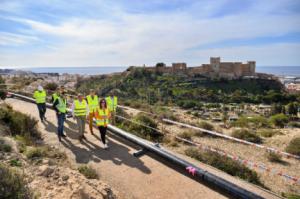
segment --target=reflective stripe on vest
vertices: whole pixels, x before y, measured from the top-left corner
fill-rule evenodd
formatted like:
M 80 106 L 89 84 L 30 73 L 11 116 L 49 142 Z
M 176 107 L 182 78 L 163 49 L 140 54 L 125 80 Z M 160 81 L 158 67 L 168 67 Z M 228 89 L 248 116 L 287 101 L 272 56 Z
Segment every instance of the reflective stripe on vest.
M 63 101 L 60 97 L 56 100 L 58 100 L 58 104 L 56 105 L 56 109 L 57 108 L 59 112 L 64 113 L 66 113 L 66 104 L 67 104 L 66 100 Z
M 98 115 L 99 117 L 96 118 L 96 122 L 97 126 L 107 126 L 108 122 L 109 124 L 108 114 L 109 116 L 109 111 L 108 109 L 102 110 L 104 109 L 99 109 L 98 107 L 97 112 L 98 110 Z M 104 116 L 108 117 L 106 119 L 98 118 L 100 117 L 104 117 Z
M 34 93 L 34 97 L 36 101 L 36 103 L 45 103 L 46 101 L 46 91 L 42 90 L 44 91 L 35 91 Z
M 88 95 L 87 98 L 87 100 L 90 112 L 92 112 L 96 111 L 99 106 L 99 102 L 98 97 L 97 95 L 94 95 L 93 99 L 91 95 Z
M 86 116 L 86 111 L 87 105 L 86 100 L 82 100 L 82 102 L 81 102 L 78 100 L 74 100 L 74 112 L 75 116 Z
M 117 103 L 117 97 L 115 96 L 113 97 L 113 101 L 110 96 L 105 98 L 107 105 L 107 106 L 110 112 L 111 111 L 116 111 Z

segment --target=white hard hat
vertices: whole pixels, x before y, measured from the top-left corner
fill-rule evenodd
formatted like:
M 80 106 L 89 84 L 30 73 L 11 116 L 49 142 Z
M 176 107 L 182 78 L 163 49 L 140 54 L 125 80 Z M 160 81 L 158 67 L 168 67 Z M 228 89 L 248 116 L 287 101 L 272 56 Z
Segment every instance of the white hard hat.
M 39 85 L 38 88 L 39 91 L 43 91 L 43 87 Z

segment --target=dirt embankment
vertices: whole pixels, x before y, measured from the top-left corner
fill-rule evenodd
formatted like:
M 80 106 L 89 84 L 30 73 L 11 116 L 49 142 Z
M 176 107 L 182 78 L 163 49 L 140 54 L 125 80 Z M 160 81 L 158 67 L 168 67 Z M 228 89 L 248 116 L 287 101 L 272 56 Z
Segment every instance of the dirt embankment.
M 70 167 L 67 160 L 56 157 L 51 158 L 47 157 L 29 159 L 23 154 L 19 152 L 19 147 L 15 140 L 9 137 L 3 137 L 0 135 L 1 139 L 5 141 L 5 144 L 11 146 L 11 151 L 9 152 L 0 151 L 0 163 L 1 163 L 7 166 L 11 169 L 17 170 L 23 177 L 28 184 L 30 190 L 35 198 L 56 199 L 68 198 L 73 199 L 112 199 L 119 198 L 116 191 L 100 180 L 96 179 L 88 179 L 77 170 Z

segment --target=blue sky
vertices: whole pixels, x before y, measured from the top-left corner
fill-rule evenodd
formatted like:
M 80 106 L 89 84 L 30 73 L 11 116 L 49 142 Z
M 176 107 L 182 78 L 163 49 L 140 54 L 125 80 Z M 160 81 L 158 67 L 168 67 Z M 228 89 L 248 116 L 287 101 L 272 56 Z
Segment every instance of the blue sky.
M 113 0 L 13 0 L 0 0 L 0 66 L 11 67 L 64 66 L 104 66 L 153 65 L 158 62 L 164 62 L 168 64 L 175 62 L 186 62 L 190 66 L 195 66 L 208 62 L 210 56 L 221 56 L 223 61 L 239 61 L 256 60 L 258 65 L 293 65 L 300 66 L 300 0 L 188 0 Z

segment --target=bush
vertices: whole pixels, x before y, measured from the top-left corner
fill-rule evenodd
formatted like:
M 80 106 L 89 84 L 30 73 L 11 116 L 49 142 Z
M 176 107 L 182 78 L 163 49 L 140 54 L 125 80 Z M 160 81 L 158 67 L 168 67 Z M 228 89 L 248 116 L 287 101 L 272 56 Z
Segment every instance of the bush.
M 22 166 L 22 162 L 18 159 L 14 159 L 10 160 L 10 166 L 17 167 L 21 167 Z
M 271 116 L 270 121 L 274 126 L 282 128 L 288 123 L 288 117 L 285 115 L 281 113 L 282 114 L 278 114 Z
M 7 95 L 7 92 L 4 90 L 0 90 L 0 98 L 1 100 L 5 100 Z
M 26 151 L 26 156 L 27 158 L 32 160 L 37 158 L 41 158 L 41 157 L 45 156 L 46 153 L 43 148 L 38 147 L 36 148 L 32 148 Z
M 128 122 L 122 123 L 126 125 L 122 125 L 123 129 L 124 127 L 126 128 L 132 133 L 136 134 L 136 135 L 149 140 L 158 142 L 162 140 L 163 136 L 164 135 L 154 129 L 157 129 L 157 124 L 153 119 L 148 116 L 145 115 L 141 113 L 139 114 L 132 119 L 139 124 Z M 152 128 L 145 127 L 148 126 Z
M 5 140 L 1 138 L 0 139 L 0 151 L 7 152 L 11 152 L 12 150 L 11 146 L 9 144 L 5 143 Z
M 282 156 L 278 154 L 273 152 L 269 152 L 267 155 L 268 160 L 272 162 L 276 162 L 281 163 L 282 161 Z
M 98 175 L 94 169 L 90 167 L 86 166 L 80 166 L 78 169 L 78 171 L 82 174 L 88 179 L 97 179 L 99 178 Z
M 289 144 L 286 148 L 286 152 L 296 155 L 300 156 L 300 137 L 299 137 L 292 139 Z
M 225 157 L 222 156 L 217 153 L 211 152 L 200 152 L 198 149 L 191 147 L 185 150 L 185 154 L 202 162 L 206 164 L 208 164 L 221 170 L 231 175 L 240 177 L 241 178 L 249 182 L 259 185 L 263 186 L 263 185 L 258 176 L 256 172 L 251 170 L 245 166 L 229 158 Z
M 15 136 L 19 135 L 28 140 L 29 141 L 33 141 L 37 139 L 41 139 L 41 134 L 38 130 L 36 125 L 38 121 L 32 117 L 29 116 L 20 112 L 12 110 L 10 107 L 6 106 L 7 107 L 1 106 L 0 109 L 0 122 L 4 123 L 4 124 L 8 125 L 11 135 Z
M 179 133 L 178 136 L 184 139 L 191 140 L 192 140 L 193 135 L 194 137 L 194 132 L 192 131 L 186 131 Z
M 51 83 L 47 83 L 44 88 L 47 90 L 55 91 L 58 87 L 58 85 L 56 83 L 52 82 Z
M 291 121 L 293 122 L 289 122 L 288 125 L 290 127 L 296 128 L 300 128 L 300 123 L 299 122 Z
M 214 126 L 211 124 L 207 122 L 203 121 L 201 121 L 201 122 L 197 124 L 197 127 L 212 131 L 214 130 Z
M 296 194 L 288 194 L 287 197 L 287 199 L 300 199 L 300 195 Z
M 277 130 L 267 129 L 261 129 L 257 131 L 257 134 L 263 137 L 271 137 L 275 135 L 281 134 L 281 132 Z
M 2 164 L 0 164 L 0 177 L 1 175 L 0 182 L 0 198 L 7 199 L 13 198 L 16 199 L 28 199 L 32 198 L 32 194 L 28 188 L 23 177 L 18 173 L 14 170 L 9 168 Z
M 235 130 L 232 132 L 232 136 L 236 138 L 245 140 L 250 142 L 257 143 L 262 143 L 262 139 L 257 135 L 256 134 L 251 132 L 246 129 L 237 129 L 239 130 Z

